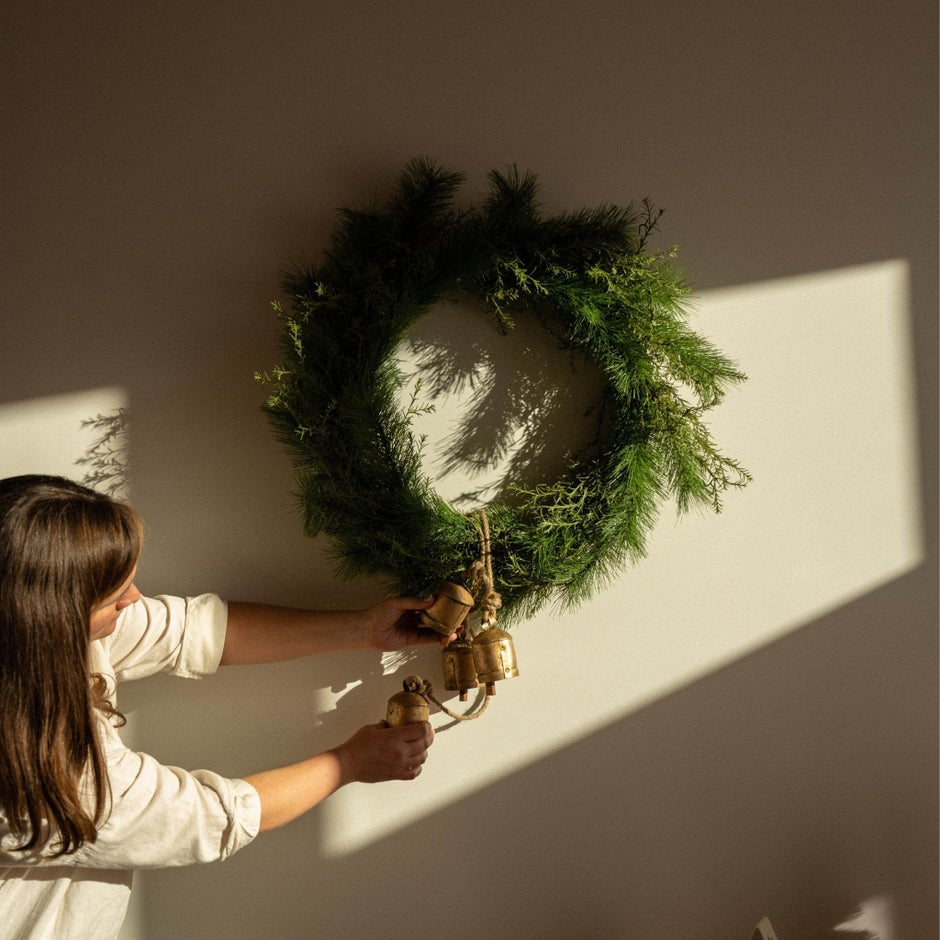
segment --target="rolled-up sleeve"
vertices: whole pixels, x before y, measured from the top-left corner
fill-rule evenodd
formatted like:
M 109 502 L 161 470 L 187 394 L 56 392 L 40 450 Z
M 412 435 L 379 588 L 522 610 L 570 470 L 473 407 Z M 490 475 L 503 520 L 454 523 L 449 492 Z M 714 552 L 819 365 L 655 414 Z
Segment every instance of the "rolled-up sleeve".
M 126 750 L 119 755 L 109 755 L 109 768 L 112 786 L 112 806 L 106 822 L 99 830 L 96 843 L 88 843 L 74 855 L 74 864 L 85 867 L 138 869 L 180 866 L 223 860 L 252 841 L 260 829 L 261 803 L 256 790 L 244 780 L 226 778 L 207 770 L 186 771 L 161 764 L 150 756 Z M 122 781 L 128 781 L 122 792 L 116 792 Z
M 225 859 L 252 841 L 260 830 L 261 804 L 257 791 L 245 780 L 225 777 L 208 770 L 188 771 L 162 764 L 151 756 L 128 748 L 109 719 L 100 713 L 97 725 L 106 762 L 109 794 L 107 812 L 94 840 L 73 853 L 53 859 L 55 839 L 30 852 L 17 851 L 18 842 L 0 817 L 0 865 L 20 868 L 41 865 L 103 869 L 139 869 L 189 865 Z M 186 677 L 201 677 L 217 670 L 225 638 L 228 605 L 215 594 L 186 598 L 166 596 L 143 598 L 123 611 L 113 635 L 91 643 L 88 668 L 112 683 L 163 672 Z
M 196 597 L 178 597 L 168 596 L 144 597 L 123 611 L 113 634 L 100 641 L 118 682 L 139 678 L 159 672 L 167 672 L 178 676 L 197 678 L 214 673 L 218 668 L 224 644 L 227 620 L 227 604 L 216 594 L 204 594 Z
M 33 853 L 0 851 L 0 865 L 27 866 L 46 863 L 60 866 L 105 869 L 140 869 L 182 866 L 223 860 L 253 841 L 260 828 L 261 804 L 256 790 L 244 780 L 226 778 L 207 770 L 188 771 L 161 764 L 150 756 L 123 748 L 108 755 L 111 803 L 107 819 L 100 827 L 95 841 L 87 843 L 76 852 L 53 859 L 49 857 L 53 847 L 47 845 Z

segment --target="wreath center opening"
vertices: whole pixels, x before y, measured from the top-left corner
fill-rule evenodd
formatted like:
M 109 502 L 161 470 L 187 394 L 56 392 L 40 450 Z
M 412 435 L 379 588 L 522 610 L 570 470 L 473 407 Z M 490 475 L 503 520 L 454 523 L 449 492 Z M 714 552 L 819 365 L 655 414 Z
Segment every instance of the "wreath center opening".
M 441 497 L 463 512 L 493 501 L 513 501 L 509 489 L 512 483 L 531 486 L 556 480 L 565 473 L 573 456 L 590 443 L 597 433 L 598 408 L 607 384 L 602 370 L 579 350 L 569 347 L 533 314 L 519 314 L 511 331 L 502 334 L 491 315 L 472 297 L 437 302 L 416 324 L 394 353 L 404 381 L 398 395 L 399 405 L 410 412 L 414 437 L 423 441 L 422 468 Z

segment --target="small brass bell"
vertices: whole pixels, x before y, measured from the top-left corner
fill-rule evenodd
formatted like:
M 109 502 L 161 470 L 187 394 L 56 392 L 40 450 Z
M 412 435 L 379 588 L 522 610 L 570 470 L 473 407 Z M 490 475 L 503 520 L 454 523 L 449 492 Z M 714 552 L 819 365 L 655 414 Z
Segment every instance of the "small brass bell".
M 454 633 L 463 622 L 474 603 L 473 597 L 470 592 L 460 585 L 452 582 L 444 582 L 440 587 L 433 603 L 429 608 L 420 612 L 421 623 L 446 637 Z
M 403 681 L 403 691 L 395 694 L 388 701 L 387 705 L 386 722 L 391 727 L 398 727 L 410 724 L 429 721 L 429 707 L 427 699 L 416 691 L 422 686 L 420 680 L 416 677 L 409 677 Z
M 471 643 L 462 638 L 458 638 L 442 650 L 442 663 L 445 689 L 451 691 L 460 691 L 459 701 L 467 701 L 467 691 L 478 687 L 479 683 Z
M 509 633 L 499 628 L 490 628 L 477 635 L 473 641 L 472 650 L 478 681 L 486 686 L 487 696 L 495 694 L 495 682 L 507 678 L 519 676 L 517 663 L 512 639 Z

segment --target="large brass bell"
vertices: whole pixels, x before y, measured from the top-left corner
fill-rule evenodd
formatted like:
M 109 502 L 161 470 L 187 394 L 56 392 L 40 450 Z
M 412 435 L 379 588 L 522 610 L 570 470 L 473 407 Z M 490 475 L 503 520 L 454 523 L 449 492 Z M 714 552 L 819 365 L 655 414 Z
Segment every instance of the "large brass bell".
M 495 694 L 495 681 L 518 676 L 519 673 L 512 638 L 509 633 L 499 628 L 488 628 L 474 638 L 472 644 L 472 653 L 478 681 L 486 686 L 486 694 L 490 696 Z
M 427 699 L 416 690 L 421 687 L 421 680 L 412 676 L 405 679 L 403 683 L 403 691 L 395 694 L 387 702 L 386 722 L 391 727 L 398 727 L 414 723 L 427 722 L 429 718 L 429 705 Z
M 444 582 L 440 587 L 433 603 L 429 608 L 420 612 L 420 619 L 423 624 L 446 637 L 454 633 L 464 621 L 474 602 L 473 597 L 467 589 L 460 585 L 452 582 Z
M 442 650 L 442 664 L 444 680 L 444 687 L 447 691 L 460 691 L 459 701 L 467 701 L 467 690 L 475 688 L 479 685 L 471 642 L 461 637 L 451 643 Z

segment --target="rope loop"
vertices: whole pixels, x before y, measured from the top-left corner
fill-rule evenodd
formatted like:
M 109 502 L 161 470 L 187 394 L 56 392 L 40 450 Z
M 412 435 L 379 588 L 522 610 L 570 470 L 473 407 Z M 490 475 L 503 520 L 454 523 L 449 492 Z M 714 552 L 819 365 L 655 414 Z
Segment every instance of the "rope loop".
M 489 702 L 489 696 L 484 695 L 482 703 L 477 709 L 460 714 L 452 711 L 439 700 L 435 695 L 430 681 L 416 676 L 412 676 L 405 680 L 406 684 L 414 681 L 419 687 L 408 691 L 416 691 L 425 698 L 436 705 L 443 713 L 458 722 L 476 719 L 486 710 Z

